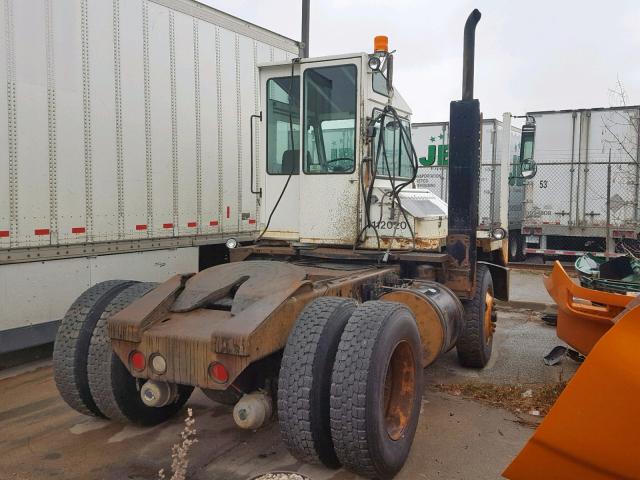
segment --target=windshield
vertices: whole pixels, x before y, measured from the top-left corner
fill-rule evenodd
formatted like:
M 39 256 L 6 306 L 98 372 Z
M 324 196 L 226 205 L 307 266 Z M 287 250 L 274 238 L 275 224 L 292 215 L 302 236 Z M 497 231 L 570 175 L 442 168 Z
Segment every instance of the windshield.
M 341 65 L 309 69 L 304 72 L 304 142 L 306 153 L 304 161 L 304 171 L 309 174 L 336 173 L 352 173 L 355 169 L 357 90 L 357 69 L 355 65 Z
M 300 140 L 299 130 L 299 77 L 294 75 L 292 83 L 291 76 L 269 79 L 267 83 L 267 170 L 268 174 L 286 175 L 299 173 L 299 144 Z
M 401 126 L 390 116 L 385 116 L 384 128 L 378 128 L 378 132 L 374 149 L 377 154 L 380 135 L 384 134 L 384 150 L 386 153 L 386 159 L 382 149 L 377 159 L 377 176 L 382 177 L 404 178 L 409 180 L 413 175 L 413 167 L 410 154 L 407 149 L 411 143 L 410 132 L 410 126 L 408 120 L 404 119 L 400 120 Z M 404 134 L 406 135 L 404 143 L 400 138 L 402 125 Z

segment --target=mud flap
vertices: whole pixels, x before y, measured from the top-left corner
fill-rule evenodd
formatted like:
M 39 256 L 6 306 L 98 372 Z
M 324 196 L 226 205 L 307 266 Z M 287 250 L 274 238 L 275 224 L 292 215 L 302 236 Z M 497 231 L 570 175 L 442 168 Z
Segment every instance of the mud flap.
M 478 261 L 477 263 L 486 265 L 489 269 L 493 281 L 494 297 L 505 302 L 509 300 L 509 279 L 510 277 L 508 268 L 500 265 L 482 261 Z
M 520 453 L 502 475 L 510 480 L 565 479 L 600 480 L 640 479 L 640 463 L 638 459 L 638 436 L 640 412 L 640 375 L 640 358 L 637 348 L 640 343 L 640 302 L 634 302 L 613 321 L 614 325 L 596 344 L 542 423 Z

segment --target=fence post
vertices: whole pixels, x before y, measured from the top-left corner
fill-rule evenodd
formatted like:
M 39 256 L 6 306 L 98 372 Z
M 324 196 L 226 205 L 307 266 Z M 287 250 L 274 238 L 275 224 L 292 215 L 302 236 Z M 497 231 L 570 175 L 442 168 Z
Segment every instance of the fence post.
M 611 149 L 609 149 L 608 163 L 607 168 L 607 183 L 606 206 L 606 253 L 615 253 L 615 246 L 612 238 L 611 237 L 611 221 L 610 217 L 611 205 Z

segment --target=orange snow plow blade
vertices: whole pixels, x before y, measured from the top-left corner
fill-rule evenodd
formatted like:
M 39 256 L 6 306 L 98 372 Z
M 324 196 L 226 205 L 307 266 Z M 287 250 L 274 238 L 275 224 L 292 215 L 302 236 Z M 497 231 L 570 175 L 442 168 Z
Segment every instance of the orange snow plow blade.
M 604 303 L 612 295 L 578 287 L 568 287 L 564 279 L 560 278 L 561 289 L 574 291 L 580 297 L 603 303 L 586 310 L 583 304 L 561 303 L 557 297 L 560 323 L 561 307 L 566 307 L 565 315 L 570 315 L 572 311 L 578 312 L 572 320 L 583 319 L 594 324 L 603 323 L 599 328 L 608 330 L 593 347 L 588 343 L 596 336 L 597 328 L 592 326 L 582 332 L 581 339 L 591 352 L 525 447 L 502 475 L 510 480 L 552 480 L 556 479 L 611 480 L 640 479 L 640 374 L 640 299 L 626 301 L 627 307 L 618 316 L 611 316 L 611 312 L 621 308 L 622 299 L 616 298 L 617 305 Z M 560 291 L 557 266 L 547 284 L 556 294 Z M 605 328 L 605 319 L 610 324 Z
M 582 354 L 587 355 L 596 343 L 613 325 L 614 319 L 636 297 L 588 289 L 580 286 L 573 282 L 559 262 L 556 262 L 550 276 L 543 279 L 545 287 L 558 306 L 557 335 L 569 345 Z
M 638 350 L 640 343 L 640 305 L 634 301 L 634 306 L 621 314 L 613 328 L 597 343 L 525 447 L 502 475 L 512 480 L 551 480 L 558 479 L 605 480 L 640 479 L 640 374 L 640 354 Z

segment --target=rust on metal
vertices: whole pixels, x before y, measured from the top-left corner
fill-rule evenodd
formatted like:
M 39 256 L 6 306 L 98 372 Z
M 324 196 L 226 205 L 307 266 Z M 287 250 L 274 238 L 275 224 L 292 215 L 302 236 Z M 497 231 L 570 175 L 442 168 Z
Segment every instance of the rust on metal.
M 392 440 L 399 440 L 402 436 L 412 414 L 416 383 L 417 367 L 414 363 L 412 349 L 409 343 L 401 340 L 395 347 L 388 364 L 384 383 L 383 416 L 387 433 Z
M 135 342 L 140 341 L 142 333 L 154 324 L 167 316 L 170 307 L 183 288 L 186 282 L 193 274 L 174 276 L 116 314 L 107 320 L 109 334 L 112 339 L 126 340 Z
M 114 350 L 124 363 L 128 366 L 128 356 L 133 349 L 141 351 L 147 359 L 153 353 L 161 353 L 167 361 L 167 371 L 161 375 L 155 375 L 149 368 L 139 372 L 129 369 L 134 376 L 216 389 L 226 389 L 249 364 L 283 348 L 293 324 L 304 307 L 312 300 L 321 296 L 333 295 L 363 300 L 363 285 L 383 284 L 387 275 L 399 273 L 399 265 L 392 265 L 381 268 L 355 265 L 355 269 L 333 269 L 274 261 L 250 260 L 216 266 L 195 275 L 184 284 L 175 277 L 132 304 L 108 321 Z M 230 373 L 227 384 L 218 383 L 209 377 L 208 366 L 213 360 L 222 363 Z
M 379 300 L 400 302 L 412 311 L 416 321 L 423 349 L 422 354 L 422 366 L 426 367 L 435 361 L 438 357 L 455 346 L 461 327 L 463 308 L 455 293 L 448 289 L 444 285 L 427 281 L 415 281 L 413 288 L 400 288 L 394 289 L 382 295 Z
M 484 324 L 485 338 L 486 345 L 490 343 L 493 336 L 495 330 L 494 315 L 494 298 L 492 292 L 487 291 L 485 298 Z

